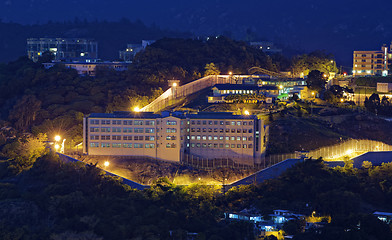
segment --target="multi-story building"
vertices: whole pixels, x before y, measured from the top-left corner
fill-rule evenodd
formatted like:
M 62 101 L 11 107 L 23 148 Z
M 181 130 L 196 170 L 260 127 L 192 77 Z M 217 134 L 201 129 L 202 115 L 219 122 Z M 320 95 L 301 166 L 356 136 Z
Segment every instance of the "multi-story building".
M 392 52 L 391 50 L 392 44 L 389 49 L 386 45 L 383 45 L 380 51 L 354 51 L 353 58 L 353 76 L 372 76 L 376 75 L 383 76 L 387 76 L 388 74 L 389 66 L 392 62 Z
M 217 84 L 212 87 L 213 95 L 207 97 L 209 103 L 214 103 L 231 102 L 225 98 L 230 95 L 249 95 L 251 96 L 262 95 L 268 98 L 273 98 L 278 96 L 280 89 L 276 86 L 262 86 L 246 84 Z
M 282 53 L 282 49 L 277 48 L 274 44 L 273 42 L 259 41 L 261 42 L 252 42 L 248 43 L 253 47 L 261 50 L 267 54 L 280 54 Z
M 136 54 L 141 51 L 145 49 L 148 46 L 155 42 L 155 40 L 141 40 L 143 41 L 139 44 L 127 44 L 127 48 L 125 50 L 119 51 L 119 58 L 124 61 L 129 62 L 131 62 Z
M 80 62 L 57 62 L 43 63 L 44 66 L 47 70 L 57 64 L 63 64 L 66 66 L 64 67 L 75 69 L 78 73 L 80 75 L 87 76 L 85 75 L 91 76 L 95 76 L 98 68 L 103 68 L 112 69 L 116 71 L 124 71 L 128 69 L 129 63 L 119 62 L 99 62 L 91 61 L 91 62 L 87 60 L 88 61 Z
M 45 52 L 49 52 L 53 53 L 55 60 L 63 60 L 86 59 L 94 59 L 98 58 L 98 44 L 95 40 L 74 38 L 70 39 L 64 38 L 28 38 L 27 41 L 27 54 L 29 58 L 34 61 L 37 61 L 40 56 Z
M 260 159 L 264 156 L 268 139 L 268 127 L 264 125 L 262 120 L 253 115 L 234 115 L 230 113 L 204 113 L 190 114 L 183 112 L 163 112 L 162 115 L 145 112 L 116 112 L 112 113 L 94 113 L 84 118 L 83 145 L 84 153 L 90 155 L 135 156 L 143 156 L 163 160 L 179 162 L 186 158 L 193 157 L 211 159 L 230 159 L 238 163 L 250 165 L 262 163 Z

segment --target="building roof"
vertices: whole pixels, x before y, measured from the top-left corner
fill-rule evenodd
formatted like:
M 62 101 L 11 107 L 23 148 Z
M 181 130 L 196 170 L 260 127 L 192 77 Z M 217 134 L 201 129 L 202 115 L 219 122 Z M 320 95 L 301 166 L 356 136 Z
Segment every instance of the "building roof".
M 45 65 L 53 65 L 57 64 L 72 65 L 93 65 L 110 66 L 116 66 L 121 65 L 126 66 L 130 65 L 130 63 L 124 62 L 53 62 L 49 63 L 42 63 Z
M 202 119 L 247 119 L 251 120 L 253 119 L 257 119 L 257 116 L 253 115 L 234 115 L 229 112 L 200 112 L 196 114 L 189 114 L 185 112 L 163 112 L 162 115 L 158 114 L 155 114 L 151 112 L 139 112 L 121 111 L 117 111 L 112 113 L 91 113 L 87 118 L 127 118 L 150 119 L 163 118 L 171 116 L 179 118 Z
M 392 217 L 392 213 L 386 212 L 379 212 L 377 211 L 373 213 L 374 215 L 387 216 Z
M 215 84 L 213 88 L 215 87 L 216 88 L 219 90 L 278 90 L 278 87 L 276 86 L 267 85 L 263 86 L 252 85 L 242 84 Z
M 117 112 L 109 113 L 92 113 L 87 117 L 92 118 L 148 118 L 153 119 L 162 117 L 160 116 L 162 115 L 151 113 L 153 112 L 140 112 L 122 111 L 115 111 Z

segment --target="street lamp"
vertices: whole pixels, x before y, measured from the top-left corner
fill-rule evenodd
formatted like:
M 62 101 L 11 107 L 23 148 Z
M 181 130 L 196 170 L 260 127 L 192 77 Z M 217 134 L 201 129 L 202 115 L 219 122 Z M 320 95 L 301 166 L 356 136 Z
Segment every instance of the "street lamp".
M 250 115 L 250 112 L 247 110 L 245 110 L 244 113 L 246 115 Z
M 57 135 L 54 137 L 54 138 L 56 142 L 59 142 L 61 140 L 61 136 Z
M 105 161 L 104 164 L 104 166 L 105 168 L 109 166 L 110 164 L 110 162 L 109 161 Z
M 140 108 L 137 106 L 133 108 L 133 111 L 136 112 L 140 112 Z

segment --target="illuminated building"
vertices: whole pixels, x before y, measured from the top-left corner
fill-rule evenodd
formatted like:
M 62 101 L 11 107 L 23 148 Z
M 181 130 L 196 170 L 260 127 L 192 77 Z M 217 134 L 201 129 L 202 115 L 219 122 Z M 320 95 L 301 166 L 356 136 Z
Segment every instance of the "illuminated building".
M 98 68 L 103 68 L 112 69 L 116 71 L 124 71 L 128 69 L 129 63 L 119 62 L 97 62 L 86 60 L 88 61 L 82 62 L 59 62 L 43 63 L 44 66 L 47 70 L 57 64 L 63 64 L 66 66 L 65 67 L 74 69 L 79 73 L 77 74 L 82 75 L 95 76 Z
M 388 47 L 384 44 L 379 51 L 354 51 L 353 58 L 353 76 L 372 76 L 376 75 L 383 76 L 387 76 L 388 74 L 389 66 L 392 62 L 392 57 L 391 46 L 388 51 Z
M 88 39 L 72 38 L 28 38 L 27 41 L 27 54 L 28 58 L 36 62 L 41 55 L 46 52 L 51 52 L 54 56 L 54 60 L 63 60 L 86 59 L 94 59 L 98 58 L 98 44 L 96 41 Z
M 250 165 L 261 163 L 261 159 L 265 152 L 268 139 L 268 127 L 263 125 L 263 121 L 252 115 L 235 115 L 228 113 L 205 112 L 194 114 L 190 114 L 183 112 L 164 112 L 160 115 L 147 112 L 116 112 L 112 113 L 94 113 L 84 118 L 83 127 L 84 138 L 83 145 L 84 153 L 90 155 L 125 156 L 142 156 L 162 160 L 179 162 L 183 159 L 187 158 L 230 159 L 238 163 Z
M 155 42 L 155 40 L 141 40 L 143 41 L 139 44 L 127 44 L 127 48 L 125 50 L 119 51 L 119 58 L 124 61 L 129 62 L 131 62 L 136 54 L 141 51 L 143 50 L 149 45 Z
M 282 53 L 282 49 L 279 49 L 275 47 L 273 42 L 259 41 L 261 42 L 252 42 L 248 43 L 251 44 L 249 45 L 255 48 L 263 51 L 264 53 L 269 54 L 280 54 Z

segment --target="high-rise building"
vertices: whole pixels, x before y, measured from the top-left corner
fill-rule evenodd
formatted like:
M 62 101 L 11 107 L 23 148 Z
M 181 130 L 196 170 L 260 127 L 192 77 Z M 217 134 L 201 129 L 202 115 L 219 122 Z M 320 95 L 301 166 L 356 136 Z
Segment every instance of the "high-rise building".
M 389 49 L 386 45 L 383 45 L 379 51 L 354 51 L 353 58 L 353 76 L 372 76 L 376 75 L 383 76 L 388 76 L 389 66 L 392 62 L 392 50 L 391 52 L 392 44 Z
M 131 156 L 143 156 L 163 160 L 179 162 L 186 158 L 195 157 L 209 159 L 230 159 L 237 163 L 249 165 L 260 164 L 265 152 L 268 139 L 268 126 L 264 125 L 263 121 L 252 115 L 235 115 L 228 113 L 205 112 L 194 114 L 190 114 L 183 112 L 163 112 L 162 115 L 145 112 L 116 112 L 112 113 L 94 113 L 84 118 L 83 145 L 84 153 L 90 155 Z
M 127 44 L 127 48 L 124 50 L 119 51 L 119 58 L 124 61 L 128 62 L 132 62 L 132 61 L 134 57 L 137 53 L 142 51 L 148 46 L 155 42 L 155 40 L 141 40 L 143 41 L 139 44 Z
M 28 38 L 27 41 L 27 54 L 29 58 L 34 61 L 37 61 L 40 56 L 45 52 L 51 52 L 54 56 L 54 60 L 66 60 L 68 61 L 78 59 L 94 59 L 98 58 L 98 44 L 95 40 L 74 38 L 70 39 L 64 38 Z

